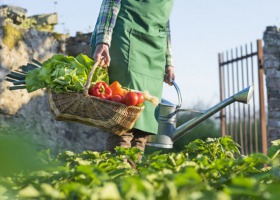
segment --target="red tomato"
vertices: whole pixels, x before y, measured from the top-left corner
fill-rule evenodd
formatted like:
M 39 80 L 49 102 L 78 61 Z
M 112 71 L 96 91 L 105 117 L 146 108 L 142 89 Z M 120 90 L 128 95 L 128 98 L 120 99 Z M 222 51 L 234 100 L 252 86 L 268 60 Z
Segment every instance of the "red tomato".
M 143 103 L 145 100 L 144 96 L 142 92 L 137 92 L 138 97 L 138 101 L 137 106 L 139 106 L 143 105 Z
M 110 97 L 109 100 L 120 103 L 123 103 L 123 99 L 121 95 L 114 95 Z
M 121 95 L 121 103 L 125 104 L 125 95 Z
M 137 105 L 138 101 L 138 96 L 136 92 L 133 92 L 132 91 L 128 92 L 125 96 L 125 104 L 129 106 L 133 106 Z

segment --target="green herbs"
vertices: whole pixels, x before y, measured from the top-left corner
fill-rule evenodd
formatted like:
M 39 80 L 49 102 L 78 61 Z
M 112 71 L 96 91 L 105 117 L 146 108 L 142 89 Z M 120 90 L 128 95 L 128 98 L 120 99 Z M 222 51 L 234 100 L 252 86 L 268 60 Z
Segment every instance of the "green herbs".
M 32 92 L 38 89 L 43 88 L 47 88 L 52 89 L 55 93 L 68 92 L 79 92 L 83 91 L 85 85 L 88 77 L 89 72 L 94 64 L 94 61 L 87 56 L 80 53 L 77 57 L 61 55 L 54 55 L 49 59 L 42 63 L 41 68 L 36 68 L 28 72 L 25 80 L 27 92 Z M 98 67 L 94 73 L 91 84 L 94 84 L 95 82 L 104 81 L 108 83 L 109 79 L 107 70 L 103 68 Z

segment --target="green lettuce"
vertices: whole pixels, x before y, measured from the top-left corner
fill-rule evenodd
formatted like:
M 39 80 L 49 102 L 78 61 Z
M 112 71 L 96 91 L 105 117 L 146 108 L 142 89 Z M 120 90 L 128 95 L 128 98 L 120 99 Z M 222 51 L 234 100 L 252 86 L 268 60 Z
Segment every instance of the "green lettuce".
M 28 72 L 25 79 L 26 87 L 26 88 L 28 92 L 32 92 L 39 89 L 46 87 L 45 83 L 39 80 L 38 76 L 40 69 L 41 68 L 36 68 Z
M 29 71 L 26 78 L 26 87 L 29 93 L 41 88 L 47 88 L 51 89 L 57 93 L 66 92 L 82 92 L 87 81 L 90 71 L 94 64 L 94 60 L 83 54 L 80 54 L 76 57 L 57 54 L 53 56 L 49 59 L 42 63 L 42 67 L 40 68 Z M 105 68 L 97 67 L 94 73 L 91 81 L 91 85 L 95 83 L 101 81 L 105 81 L 108 85 L 109 81 L 108 71 Z

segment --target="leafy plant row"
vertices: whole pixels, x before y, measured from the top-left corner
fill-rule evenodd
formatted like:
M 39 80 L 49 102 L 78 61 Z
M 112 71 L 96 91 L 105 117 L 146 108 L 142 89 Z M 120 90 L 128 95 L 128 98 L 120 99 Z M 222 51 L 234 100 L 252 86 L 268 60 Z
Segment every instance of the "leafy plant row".
M 39 151 L 36 157 L 32 156 L 34 152 L 30 151 L 9 151 L 9 160 L 4 153 L 0 154 L 0 162 L 5 164 L 0 166 L 0 199 L 79 199 L 83 200 L 104 199 L 141 199 L 145 200 L 194 199 L 219 199 L 223 200 L 232 199 L 279 199 L 280 191 L 280 142 L 276 140 L 267 155 L 256 153 L 246 156 L 240 154 L 238 145 L 229 137 L 223 137 L 214 139 L 196 140 L 190 143 L 180 153 L 163 153 L 159 151 L 143 156 L 142 161 L 138 159 L 140 152 L 137 148 L 116 148 L 116 153 L 87 151 L 76 153 L 69 151 L 61 152 L 57 157 L 52 158 L 49 151 Z M 14 159 L 19 157 L 10 154 L 18 155 L 19 152 L 23 153 L 20 160 Z M 15 165 L 19 167 L 10 167 Z M 26 149 L 24 145 L 22 149 Z

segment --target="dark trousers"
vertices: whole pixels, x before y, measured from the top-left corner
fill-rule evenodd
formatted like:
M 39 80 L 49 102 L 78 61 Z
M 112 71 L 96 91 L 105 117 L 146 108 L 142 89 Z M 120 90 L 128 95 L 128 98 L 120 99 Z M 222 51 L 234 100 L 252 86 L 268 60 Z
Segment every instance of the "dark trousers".
M 121 136 L 119 136 L 115 134 L 109 134 L 108 139 L 107 137 L 106 150 L 113 152 L 114 152 L 114 148 L 117 146 L 123 147 L 124 148 L 128 148 L 135 147 L 141 150 L 142 151 L 144 151 L 147 140 L 149 134 L 140 130 L 136 129 L 131 129 L 131 130 Z

